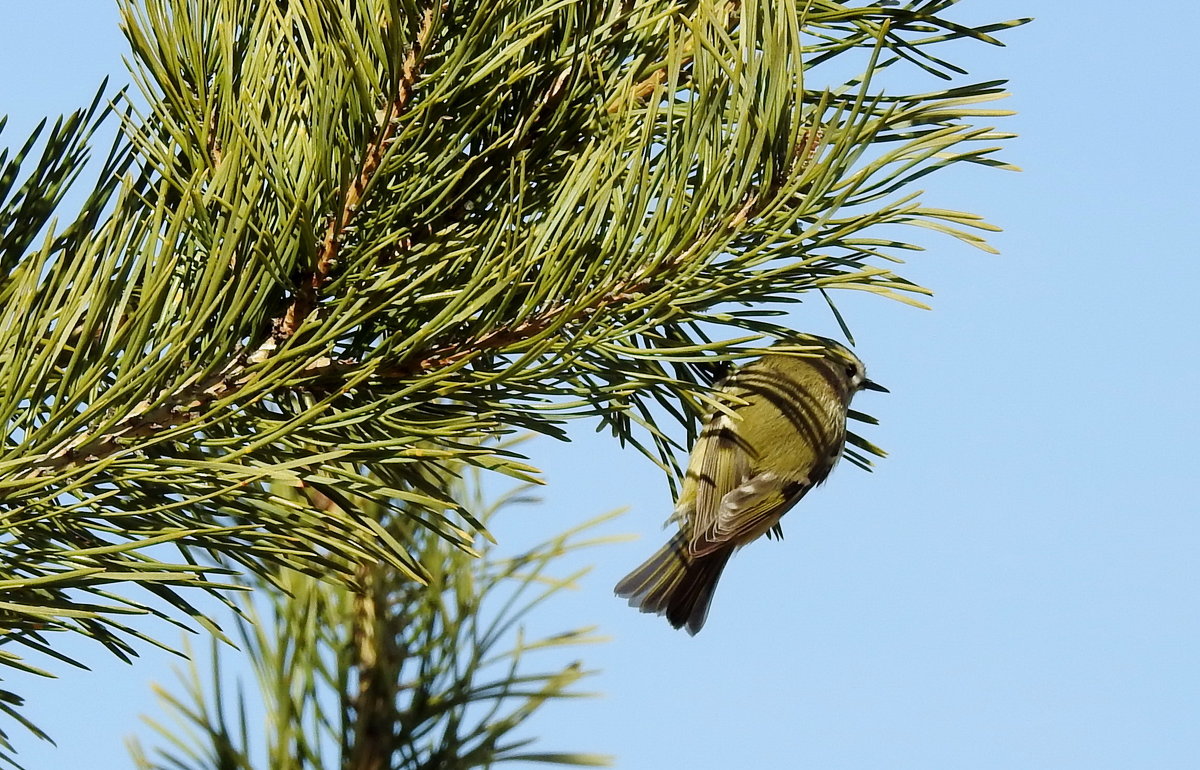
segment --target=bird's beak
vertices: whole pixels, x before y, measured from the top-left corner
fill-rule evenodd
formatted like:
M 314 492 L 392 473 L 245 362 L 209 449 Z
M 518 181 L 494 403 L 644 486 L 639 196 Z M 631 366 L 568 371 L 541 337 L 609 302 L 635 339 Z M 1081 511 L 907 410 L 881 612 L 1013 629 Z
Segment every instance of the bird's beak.
M 890 393 L 890 391 L 885 387 L 869 380 L 865 380 L 861 383 L 860 388 L 865 390 L 869 390 L 886 393 Z

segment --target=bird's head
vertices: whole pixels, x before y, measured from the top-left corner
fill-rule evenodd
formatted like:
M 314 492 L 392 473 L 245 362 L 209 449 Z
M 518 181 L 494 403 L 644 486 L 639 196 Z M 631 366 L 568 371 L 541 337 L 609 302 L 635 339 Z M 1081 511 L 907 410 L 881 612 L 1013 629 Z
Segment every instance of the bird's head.
M 817 338 L 826 348 L 826 358 L 833 362 L 845 375 L 850 386 L 849 391 L 853 393 L 863 390 L 869 390 L 881 392 L 889 392 L 886 388 L 868 379 L 864 363 L 848 348 L 835 340 L 824 338 Z

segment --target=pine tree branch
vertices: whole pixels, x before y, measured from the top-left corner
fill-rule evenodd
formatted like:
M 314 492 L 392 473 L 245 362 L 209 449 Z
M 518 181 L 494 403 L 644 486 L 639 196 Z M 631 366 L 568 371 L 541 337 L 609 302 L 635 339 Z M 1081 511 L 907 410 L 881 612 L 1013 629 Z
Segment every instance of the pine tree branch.
M 344 194 L 340 211 L 331 217 L 312 270 L 301 279 L 285 312 L 271 323 L 275 333 L 253 351 L 234 357 L 227 365 L 172 394 L 163 392 L 141 403 L 101 435 L 79 434 L 32 462 L 20 474 L 23 479 L 72 466 L 103 461 L 119 451 L 126 442 L 152 437 L 201 419 L 214 402 L 235 398 L 254 381 L 247 368 L 268 360 L 315 309 L 319 294 L 335 270 L 344 232 L 351 225 L 387 151 L 399 118 L 409 107 L 420 75 L 423 54 L 432 41 L 434 14 L 427 9 L 416 39 L 405 56 L 397 89 L 388 107 L 381 111 L 374 139 L 364 150 L 360 170 Z M 473 338 L 427 346 L 394 366 L 377 365 L 370 375 L 375 382 L 394 382 L 446 367 L 483 352 L 500 350 L 535 336 L 565 319 L 582 321 L 626 303 L 657 285 L 652 275 L 615 283 L 608 291 L 593 298 L 593 307 L 578 308 L 577 303 L 556 305 L 513 324 L 504 324 Z M 323 355 L 294 370 L 298 379 L 332 390 L 347 382 L 358 380 L 362 364 L 351 361 L 335 361 Z M 774 198 L 784 174 L 775 174 L 768 189 L 750 197 L 726 225 L 715 230 L 734 231 L 762 208 L 762 203 Z M 559 73 L 541 100 L 546 113 L 563 95 L 570 68 Z M 653 93 L 664 77 L 665 65 L 632 89 L 633 98 L 643 100 Z M 693 247 L 665 265 L 658 265 L 654 272 L 668 281 L 670 271 L 700 251 Z M 450 206 L 440 217 L 419 229 L 430 234 L 462 212 L 461 206 Z M 509 151 L 514 156 L 531 143 L 538 131 L 531 127 Z M 733 23 L 738 3 L 730 2 L 724 9 L 724 23 Z M 693 44 L 685 42 L 680 67 L 691 61 Z M 500 165 L 483 163 L 485 176 L 503 172 Z M 212 159 L 219 160 L 220 151 L 210 133 L 209 150 Z M 717 232 L 703 234 L 695 243 L 704 243 Z M 405 245 L 411 248 L 420 242 L 410 237 Z M 481 180 L 464 175 L 474 186 Z M 479 165 L 485 153 L 472 160 Z
M 273 323 L 275 341 L 285 340 L 293 335 L 316 306 L 321 289 L 327 284 L 336 266 L 344 232 L 352 223 L 369 187 L 374 179 L 393 136 L 399 118 L 405 114 L 415 91 L 423 62 L 423 55 L 433 40 L 434 11 L 431 7 L 424 12 L 420 29 L 404 59 L 396 93 L 390 103 L 380 111 L 374 139 L 365 150 L 359 173 L 344 194 L 341 210 L 330 218 L 313 270 L 299 281 L 293 301 L 283 316 Z M 250 360 L 258 360 L 253 354 Z

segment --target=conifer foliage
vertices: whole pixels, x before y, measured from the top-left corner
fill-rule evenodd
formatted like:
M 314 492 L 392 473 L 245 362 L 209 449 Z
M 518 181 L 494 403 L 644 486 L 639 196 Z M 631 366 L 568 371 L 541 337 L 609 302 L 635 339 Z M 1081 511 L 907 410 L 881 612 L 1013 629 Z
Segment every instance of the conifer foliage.
M 120 0 L 135 96 L 102 88 L 95 104 L 18 144 L 0 159 L 0 574 L 3 584 L 1 664 L 36 672 L 28 652 L 57 657 L 55 635 L 81 632 L 127 659 L 141 633 L 122 618 L 139 613 L 212 626 L 188 596 L 288 570 L 355 587 L 361 564 L 385 564 L 415 582 L 431 579 L 412 542 L 381 522 L 404 518 L 470 553 L 483 519 L 435 480 L 453 468 L 476 468 L 534 481 L 538 472 L 494 438 L 518 429 L 563 438 L 565 420 L 587 416 L 676 474 L 670 418 L 688 435 L 710 404 L 715 371 L 767 339 L 805 340 L 770 320 L 784 303 L 811 299 L 835 309 L 836 290 L 860 290 L 918 305 L 926 291 L 893 271 L 929 229 L 987 248 L 979 232 L 993 229 L 977 216 L 925 205 L 913 183 L 938 169 L 965 164 L 1005 167 L 993 155 L 1006 135 L 990 127 L 1003 82 L 974 82 L 940 52 L 954 40 L 998 44 L 993 35 L 1023 20 L 973 26 L 956 22 L 956 0 L 856 2 L 797 0 Z M 0 707 L 19 720 L 19 697 L 7 692 Z M 95 136 L 119 135 L 106 154 Z M 62 203 L 72 184 L 78 211 Z

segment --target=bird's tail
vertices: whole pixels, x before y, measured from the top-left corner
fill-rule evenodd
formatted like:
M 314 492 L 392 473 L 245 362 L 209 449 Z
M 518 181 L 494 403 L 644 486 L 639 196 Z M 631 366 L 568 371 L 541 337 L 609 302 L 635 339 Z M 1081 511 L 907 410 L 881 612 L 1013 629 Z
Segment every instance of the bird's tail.
M 697 557 L 690 554 L 684 534 L 678 533 L 662 548 L 618 583 L 615 588 L 616 595 L 629 600 L 629 604 L 643 612 L 664 615 L 674 628 L 686 627 L 689 634 L 694 635 L 703 627 L 715 588 L 733 549 L 726 549 Z

